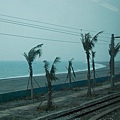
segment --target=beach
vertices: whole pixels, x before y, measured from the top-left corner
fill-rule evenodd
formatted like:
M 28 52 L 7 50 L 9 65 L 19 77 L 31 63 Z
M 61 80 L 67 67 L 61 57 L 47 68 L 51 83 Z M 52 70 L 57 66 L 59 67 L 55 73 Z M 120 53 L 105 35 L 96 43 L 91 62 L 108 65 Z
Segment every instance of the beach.
M 25 90 L 27 89 L 27 85 L 28 83 L 29 77 L 17 77 L 19 78 L 15 78 L 1 79 L 0 82 L 0 94 L 5 93 L 13 92 L 18 91 Z M 109 76 L 110 75 L 109 72 L 109 63 L 107 62 L 96 62 L 104 65 L 106 66 L 102 68 L 96 70 L 96 78 Z M 45 75 L 41 75 L 43 76 L 34 76 L 33 78 L 34 88 L 37 88 L 46 86 L 46 79 Z M 66 80 L 67 76 L 67 73 L 63 73 L 55 75 L 59 78 L 58 79 L 57 81 L 53 81 L 52 84 L 52 85 L 63 84 L 67 82 L 69 82 L 67 78 Z M 86 80 L 87 78 L 87 71 L 79 71 L 77 72 L 76 73 L 76 78 L 74 78 L 73 82 L 76 81 Z M 120 74 L 120 62 L 115 62 L 115 74 Z M 91 79 L 93 78 L 93 74 L 91 70 Z M 30 84 L 29 87 L 30 89 Z M 36 84 L 37 82 L 38 84 Z M 39 86 L 37 85 L 39 84 Z

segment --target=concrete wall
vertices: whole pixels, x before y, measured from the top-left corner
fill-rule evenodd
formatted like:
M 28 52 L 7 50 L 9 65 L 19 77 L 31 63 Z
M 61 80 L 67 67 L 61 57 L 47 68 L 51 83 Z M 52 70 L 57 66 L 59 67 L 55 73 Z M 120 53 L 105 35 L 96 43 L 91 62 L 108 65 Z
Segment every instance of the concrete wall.
M 0 94 L 0 104 L 2 102 L 6 102 L 14 100 L 21 99 L 26 97 L 30 97 L 30 90 L 24 90 L 20 91 L 12 92 L 8 93 Z M 59 90 L 68 89 L 69 87 L 69 83 L 63 83 L 65 84 L 53 85 L 53 90 L 57 90 L 55 91 Z M 87 86 L 87 80 L 82 80 L 80 81 L 72 82 L 72 87 L 74 87 Z M 35 88 L 34 91 L 35 95 L 42 94 L 47 92 L 47 88 L 46 87 L 43 87 L 39 88 Z M 111 77 L 100 77 L 102 78 L 98 78 L 96 79 L 97 83 L 98 83 L 102 82 L 106 80 L 106 81 L 111 79 L 109 78 Z M 117 75 L 115 76 L 117 80 L 120 76 L 120 75 Z M 91 81 L 92 83 L 92 80 Z

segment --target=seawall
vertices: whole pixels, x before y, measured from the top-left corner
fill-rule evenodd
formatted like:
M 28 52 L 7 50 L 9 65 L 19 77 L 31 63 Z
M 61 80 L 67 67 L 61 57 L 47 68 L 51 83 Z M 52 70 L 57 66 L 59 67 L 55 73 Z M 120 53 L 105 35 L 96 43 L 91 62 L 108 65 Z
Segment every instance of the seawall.
M 30 89 L 26 90 L 22 90 L 13 92 L 4 93 L 0 94 L 0 103 L 5 102 L 11 101 L 14 100 L 21 99 L 25 97 L 30 97 Z M 61 84 L 53 85 L 53 91 L 68 89 L 69 87 L 69 83 L 63 83 L 65 84 Z M 72 82 L 72 87 L 78 87 L 87 86 L 87 80 L 80 80 L 82 81 L 78 81 Z M 35 88 L 34 90 L 34 94 L 36 95 L 40 94 L 39 95 L 45 94 L 43 93 L 47 93 L 47 87 L 41 87 L 39 88 Z M 107 81 L 109 80 L 110 82 L 110 76 L 106 76 L 108 77 L 104 77 L 96 78 L 96 82 L 98 83 Z M 116 79 L 120 78 L 120 74 L 116 75 L 115 74 L 115 79 Z M 91 82 L 93 82 L 93 79 L 91 79 Z

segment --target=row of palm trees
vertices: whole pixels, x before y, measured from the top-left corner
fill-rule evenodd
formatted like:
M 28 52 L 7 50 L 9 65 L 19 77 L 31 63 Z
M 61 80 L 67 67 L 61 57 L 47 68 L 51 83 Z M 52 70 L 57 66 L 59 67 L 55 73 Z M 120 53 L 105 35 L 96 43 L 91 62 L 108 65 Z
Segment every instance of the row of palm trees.
M 56 57 L 54 61 L 50 70 L 49 69 L 49 62 L 45 60 L 42 62 L 44 62 L 44 66 L 46 75 L 47 82 L 48 92 L 48 97 L 47 108 L 50 109 L 52 105 L 52 86 L 51 82 L 54 80 L 57 80 L 58 79 L 55 74 L 56 70 L 55 64 L 59 62 L 60 62 L 60 58 L 58 57 Z M 41 48 L 43 44 L 39 44 L 41 45 L 38 45 L 32 48 L 28 53 L 29 54 L 25 53 L 23 54 L 27 61 L 29 67 L 30 75 L 29 74 L 30 78 L 31 92 L 31 98 L 33 101 L 34 97 L 33 84 L 33 71 L 32 64 L 36 57 L 38 56 L 40 57 L 42 53 L 42 52 Z
M 95 47 L 95 44 L 98 40 L 98 35 L 104 32 L 102 31 L 99 32 L 92 38 L 89 33 L 85 34 L 86 35 L 81 34 L 82 40 L 81 38 L 83 46 L 83 47 L 86 53 L 88 68 L 88 72 L 87 76 L 88 82 L 88 88 L 87 95 L 90 96 L 91 94 L 91 87 L 90 72 L 90 55 L 93 55 L 92 56 L 92 63 L 94 78 L 93 76 L 94 85 L 96 81 L 95 80 L 95 63 L 94 65 L 95 52 L 93 51 L 93 47 Z M 114 51 L 112 54 L 112 50 L 111 43 L 109 47 L 110 63 L 109 61 L 110 65 L 109 63 L 110 71 L 110 76 L 114 77 L 111 75 L 112 67 L 111 69 L 111 65 L 112 59 L 111 61 L 112 55 L 113 54 L 114 59 L 120 50 L 120 44 L 119 42 L 116 46 L 112 46 L 114 47 L 113 50 Z M 111 89 L 114 89 L 115 87 L 115 83 L 114 78 L 111 82 Z M 91 52 L 91 54 L 89 53 Z
M 94 77 L 94 84 L 95 82 L 95 62 L 94 64 L 95 52 L 94 53 L 93 49 L 95 46 L 95 44 L 98 40 L 98 35 L 103 33 L 103 31 L 98 32 L 94 37 L 91 37 L 90 33 L 84 34 L 86 35 L 81 34 L 81 39 L 83 46 L 84 49 L 86 54 L 87 61 L 88 71 L 87 75 L 88 83 L 87 95 L 90 96 L 91 94 L 91 81 L 90 76 L 91 78 L 90 67 L 90 59 L 91 57 L 89 56 L 92 56 L 92 62 Z M 44 67 L 46 75 L 48 91 L 48 100 L 47 104 L 48 108 L 51 108 L 52 104 L 52 86 L 51 82 L 58 79 L 55 74 L 56 70 L 55 64 L 56 65 L 59 61 L 60 63 L 60 58 L 58 57 L 57 56 L 53 62 L 51 69 L 49 69 L 49 62 L 45 60 L 44 61 Z M 25 53 L 23 54 L 27 61 L 29 66 L 30 74 L 31 91 L 31 99 L 35 98 L 34 97 L 33 92 L 33 73 L 32 64 L 36 57 L 39 56 L 39 58 L 42 54 L 42 52 L 41 48 L 43 45 L 44 44 L 39 44 L 41 45 L 38 45 L 32 48 L 28 53 L 29 54 Z M 71 73 L 73 70 L 73 74 L 75 78 L 76 76 L 74 70 L 72 66 L 72 60 L 73 60 L 72 58 L 69 62 L 67 70 L 68 70 L 67 78 L 69 79 L 70 86 L 69 86 L 71 90 L 71 77 L 72 79 Z M 114 57 L 116 56 L 120 48 L 120 44 L 117 44 L 115 48 L 115 52 Z M 111 57 L 111 48 L 110 46 L 109 53 Z M 110 58 L 110 62 L 111 64 L 111 60 Z

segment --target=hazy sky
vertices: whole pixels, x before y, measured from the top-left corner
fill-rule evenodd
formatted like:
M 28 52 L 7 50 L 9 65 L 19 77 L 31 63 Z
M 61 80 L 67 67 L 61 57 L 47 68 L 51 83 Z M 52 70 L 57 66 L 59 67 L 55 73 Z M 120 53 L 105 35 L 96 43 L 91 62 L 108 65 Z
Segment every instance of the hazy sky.
M 98 61 L 109 60 L 108 50 L 111 39 L 111 34 L 115 34 L 115 36 L 120 36 L 120 0 L 0 0 L 0 60 L 25 60 L 22 54 L 29 51 L 33 47 L 43 42 L 42 52 L 43 51 L 42 55 L 41 60 L 47 59 L 48 60 L 52 60 L 58 56 L 63 60 L 70 60 L 72 57 L 76 60 L 86 61 L 86 58 L 80 38 L 80 34 L 82 33 L 84 34 L 89 32 L 93 36 L 98 32 L 104 30 L 104 33 L 99 36 L 98 39 L 99 40 L 94 49 L 96 52 L 96 56 L 95 60 Z M 120 60 L 120 53 L 119 53 L 115 60 Z M 116 43 L 120 42 L 120 39 L 116 39 L 115 42 Z M 18 35 L 16 36 L 12 36 L 10 35 Z M 22 19 L 16 19 L 19 18 L 24 18 Z

